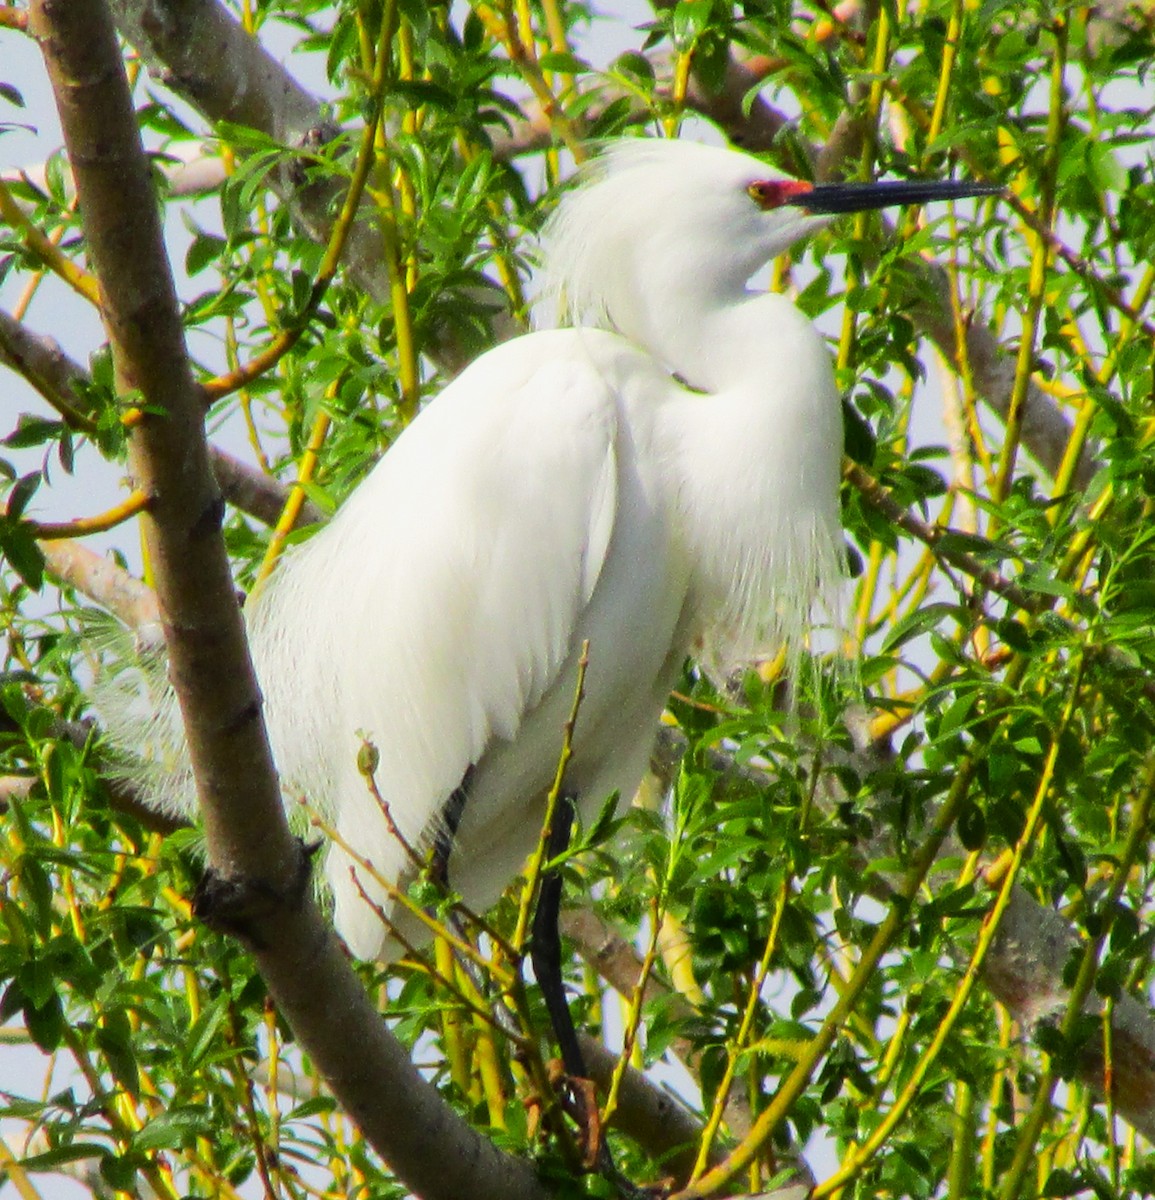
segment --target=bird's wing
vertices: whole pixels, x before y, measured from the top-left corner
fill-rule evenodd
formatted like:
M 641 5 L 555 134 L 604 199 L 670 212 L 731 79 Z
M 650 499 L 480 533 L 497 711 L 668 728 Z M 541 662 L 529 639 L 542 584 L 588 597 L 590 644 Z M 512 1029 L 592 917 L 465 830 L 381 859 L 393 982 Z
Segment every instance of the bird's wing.
M 255 605 L 249 621 L 280 771 L 338 818 L 365 803 L 365 786 L 352 767 L 361 732 L 379 753 L 378 784 L 406 838 L 423 836 L 449 794 L 494 739 L 511 739 L 561 669 L 603 566 L 615 521 L 617 405 L 613 388 L 585 353 L 563 353 L 565 335 L 538 334 L 509 344 L 479 360 L 424 411 L 327 527 L 286 562 Z M 319 686 L 323 704 L 303 706 L 301 692 Z

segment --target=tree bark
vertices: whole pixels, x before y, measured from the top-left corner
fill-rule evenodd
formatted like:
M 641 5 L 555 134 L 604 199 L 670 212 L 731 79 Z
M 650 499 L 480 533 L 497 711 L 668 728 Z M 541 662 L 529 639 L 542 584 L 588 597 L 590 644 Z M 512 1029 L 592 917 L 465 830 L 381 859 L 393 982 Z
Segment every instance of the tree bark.
M 386 1029 L 310 897 L 305 852 L 288 831 L 261 717 L 260 701 L 220 529 L 223 502 L 210 470 L 201 398 L 189 365 L 156 203 L 111 17 L 103 0 L 35 0 L 29 26 L 40 43 L 55 94 L 76 183 L 90 260 L 101 286 L 104 316 L 121 390 L 142 415 L 130 427 L 130 465 L 138 487 L 151 498 L 145 524 L 173 682 L 181 703 L 216 889 L 228 896 L 227 919 L 248 941 L 275 1000 L 338 1099 L 406 1185 L 428 1200 L 468 1195 L 496 1200 L 537 1200 L 546 1195 L 529 1164 L 502 1154 L 460 1120 L 418 1072 Z

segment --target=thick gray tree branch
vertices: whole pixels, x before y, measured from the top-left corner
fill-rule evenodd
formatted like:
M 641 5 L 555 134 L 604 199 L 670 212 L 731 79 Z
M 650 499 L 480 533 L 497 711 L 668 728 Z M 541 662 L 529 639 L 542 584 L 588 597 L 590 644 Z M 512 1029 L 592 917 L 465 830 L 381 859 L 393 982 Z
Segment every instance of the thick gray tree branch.
M 1021 888 L 1016 886 L 983 969 L 984 982 L 1024 1029 L 1032 1032 L 1045 1023 L 1061 1024 L 1069 1005 L 1069 990 L 1062 982 L 1070 957 L 1084 947 L 1082 939 L 1055 911 L 1040 906 Z M 1109 1077 L 1116 1110 L 1127 1122 L 1155 1142 L 1155 1021 L 1149 1008 L 1127 993 L 1118 994 L 1111 1009 L 1112 1062 L 1109 1076 L 1104 1059 L 1102 1037 L 1093 1037 L 1082 1049 L 1078 1060 L 1078 1079 L 1103 1097 Z M 1084 1010 L 1104 1020 L 1106 1010 L 1103 998 L 1093 991 Z
M 421 1197 L 482 1197 L 534 1200 L 545 1195 L 530 1165 L 501 1154 L 457 1117 L 413 1067 L 404 1049 L 391 1038 L 309 895 L 303 849 L 288 830 L 260 715 L 260 704 L 220 530 L 221 500 L 209 467 L 199 390 L 191 374 L 153 190 L 112 23 L 102 0 L 36 0 L 29 21 L 45 56 L 77 185 L 89 257 L 102 287 L 104 317 L 121 386 L 140 392 L 148 411 L 130 434 L 130 463 L 138 485 L 151 499 L 146 525 L 173 681 L 180 699 L 212 866 L 232 894 L 229 922 L 241 925 L 277 1004 L 344 1107 L 407 1185 Z
M 0 776 L 0 811 L 6 811 L 12 803 L 21 801 L 26 798 L 37 781 L 35 777 L 11 775 L 9 776 Z
M 298 83 L 221 4 L 197 1 L 177 3 L 166 0 L 114 0 L 111 6 L 119 31 L 140 53 L 154 76 L 213 120 L 223 119 L 261 131 L 285 145 L 304 144 L 326 125 L 326 117 L 316 98 Z
M 49 572 L 60 582 L 73 587 L 111 613 L 131 630 L 139 643 L 160 646 L 163 634 L 155 592 L 109 558 L 90 549 L 80 542 L 69 538 L 42 542 L 41 547 Z

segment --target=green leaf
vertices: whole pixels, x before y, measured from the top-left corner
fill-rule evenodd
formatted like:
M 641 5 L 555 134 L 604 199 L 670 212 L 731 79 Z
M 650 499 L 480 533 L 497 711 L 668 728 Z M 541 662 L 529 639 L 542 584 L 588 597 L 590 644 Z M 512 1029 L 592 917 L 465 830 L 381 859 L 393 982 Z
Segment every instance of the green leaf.
M 959 838 L 966 850 L 973 853 L 982 849 L 986 840 L 986 824 L 985 817 L 978 805 L 968 801 L 960 811 L 956 827 Z
M 137 1182 L 137 1174 L 143 1163 L 139 1156 L 132 1154 L 119 1155 L 108 1153 L 100 1161 L 100 1176 L 108 1186 L 117 1191 L 132 1193 Z
M 575 75 L 586 73 L 592 69 L 588 62 L 576 55 L 569 52 L 553 51 L 542 55 L 539 60 L 540 67 L 544 70 L 562 74 Z
M 395 96 L 406 98 L 415 109 L 429 104 L 446 112 L 456 111 L 458 104 L 458 99 L 454 92 L 434 82 L 425 80 L 399 80 L 392 84 L 390 90 Z
M 202 1107 L 171 1107 L 147 1123 L 132 1139 L 132 1148 L 138 1152 L 180 1148 L 189 1145 L 197 1136 L 212 1136 L 213 1126 L 210 1113 Z
M 228 1014 L 228 997 L 221 995 L 204 1009 L 189 1031 L 183 1047 L 183 1059 L 187 1070 L 195 1070 L 212 1047 L 218 1033 Z
M 44 554 L 28 526 L 21 523 L 10 525 L 0 521 L 0 553 L 19 576 L 33 591 L 39 592 L 43 584 L 45 561 Z
M 53 994 L 43 1006 L 35 1007 L 29 1004 L 24 1008 L 24 1020 L 30 1036 L 39 1048 L 47 1053 L 51 1053 L 58 1049 L 63 1038 L 64 1030 L 64 1011 L 59 995 Z
M 103 1022 L 96 1032 L 95 1039 L 97 1046 L 103 1054 L 115 1079 L 130 1094 L 136 1094 L 140 1086 L 139 1067 L 134 1049 L 133 1032 L 125 1013 L 121 1008 L 105 1014 Z
M 1087 172 L 1097 190 L 1121 192 L 1127 187 L 1128 178 L 1127 171 L 1109 143 L 1091 138 L 1087 144 Z
M 968 615 L 965 610 L 955 605 L 939 602 L 925 605 L 898 622 L 892 627 L 882 645 L 882 653 L 888 653 L 916 637 L 936 628 L 945 621 L 952 619 L 959 622 L 965 622 Z
M 652 88 L 656 80 L 654 68 L 648 57 L 638 51 L 626 51 L 615 59 L 610 68 L 610 72 L 629 81 L 648 93 Z
M 1085 1186 L 1079 1177 L 1068 1169 L 1056 1168 L 1050 1171 L 1041 1191 L 1041 1195 L 1048 1198 L 1073 1196 L 1085 1190 Z
M 674 46 L 680 53 L 691 50 L 708 25 L 713 9 L 713 0 L 678 0 L 674 8 L 671 23 L 671 35 Z
M 69 1164 L 96 1158 L 104 1158 L 108 1153 L 107 1147 L 93 1142 L 74 1142 L 35 1154 L 21 1157 L 20 1165 L 23 1170 L 29 1172 L 58 1172 L 60 1168 Z
M 26 853 L 20 857 L 16 866 L 16 872 L 24 911 L 30 915 L 42 937 L 48 938 L 54 914 L 53 906 L 54 890 L 47 873 L 41 855 Z M 37 1004 L 41 1002 L 34 989 L 29 991 Z
M 336 1101 L 327 1096 L 318 1096 L 305 1101 L 293 1108 L 288 1115 L 289 1121 L 304 1121 L 314 1116 L 325 1116 L 337 1111 Z
M 873 429 L 849 401 L 842 400 L 842 409 L 845 453 L 856 462 L 869 467 L 873 465 L 876 451 L 876 441 Z
M 185 254 L 185 270 L 190 277 L 199 273 L 222 256 L 228 248 L 228 242 L 220 237 L 199 231 Z
M 18 418 L 16 429 L 3 440 L 4 445 L 13 448 L 24 448 L 38 446 L 58 439 L 66 429 L 63 422 L 23 413 Z M 9 507 L 13 503 L 10 496 Z M 35 484 L 31 489 L 35 492 Z M 38 473 L 34 478 L 39 479 Z
M 583 839 L 584 847 L 594 847 L 604 844 L 612 835 L 617 823 L 620 795 L 615 792 L 610 795 L 599 811 L 598 815 L 590 829 Z
M 6 505 L 5 516 L 12 521 L 18 520 L 23 514 L 28 504 L 38 489 L 42 481 L 42 474 L 38 472 L 31 472 L 21 477 L 13 486 L 9 493 Z
M 969 691 L 964 693 L 954 701 L 943 715 L 937 726 L 936 736 L 942 738 L 950 736 L 959 730 L 964 724 L 969 716 L 977 698 L 977 692 Z

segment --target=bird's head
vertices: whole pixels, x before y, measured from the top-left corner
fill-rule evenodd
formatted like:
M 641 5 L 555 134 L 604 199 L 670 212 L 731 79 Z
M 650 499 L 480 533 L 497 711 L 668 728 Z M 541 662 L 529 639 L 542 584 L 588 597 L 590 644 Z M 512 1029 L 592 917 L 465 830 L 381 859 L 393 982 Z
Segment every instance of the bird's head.
M 755 158 L 735 151 L 682 140 L 632 138 L 610 143 L 586 170 L 580 185 L 563 198 L 545 231 L 545 291 L 560 297 L 571 319 L 614 328 L 644 344 L 653 344 L 657 314 L 668 327 L 671 299 L 676 297 L 690 309 L 706 310 L 741 298 L 750 276 L 797 241 L 827 224 L 840 213 L 998 192 L 987 185 L 921 182 L 814 185 L 782 174 Z

